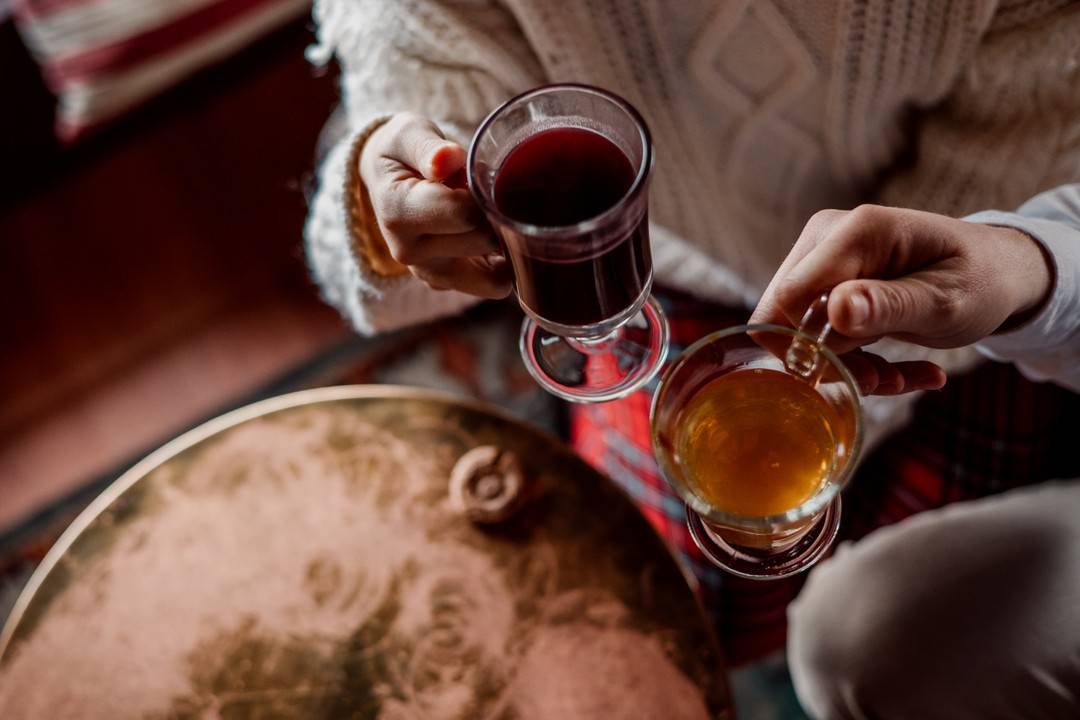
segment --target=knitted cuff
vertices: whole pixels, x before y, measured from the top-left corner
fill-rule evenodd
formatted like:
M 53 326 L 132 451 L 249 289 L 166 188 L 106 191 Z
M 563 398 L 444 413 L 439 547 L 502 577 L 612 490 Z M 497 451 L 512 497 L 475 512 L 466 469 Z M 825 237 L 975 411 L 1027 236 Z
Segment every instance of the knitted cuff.
M 372 133 L 388 121 L 390 116 L 384 116 L 374 120 L 358 133 L 352 145 L 348 158 L 345 176 L 344 197 L 346 225 L 350 240 L 351 249 L 359 264 L 370 269 L 375 275 L 385 278 L 395 278 L 409 274 L 408 268 L 394 259 L 378 226 L 368 193 L 360 177 L 359 161 L 362 150 Z

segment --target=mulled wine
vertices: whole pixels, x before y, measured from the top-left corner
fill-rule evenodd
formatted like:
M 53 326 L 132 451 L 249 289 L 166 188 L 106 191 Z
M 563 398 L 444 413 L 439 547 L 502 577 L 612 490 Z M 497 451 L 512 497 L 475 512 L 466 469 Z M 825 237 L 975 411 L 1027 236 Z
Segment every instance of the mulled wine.
M 595 324 L 619 315 L 640 299 L 648 284 L 652 269 L 648 235 L 647 209 L 644 202 L 637 203 L 626 216 L 593 229 L 573 227 L 603 214 L 620 203 L 631 189 L 637 174 L 629 158 L 616 144 L 602 134 L 586 128 L 567 126 L 545 129 L 527 137 L 508 152 L 496 171 L 493 196 L 498 211 L 515 222 L 545 228 L 566 228 L 567 232 L 539 242 L 536 237 L 525 237 L 512 228 L 503 228 L 501 234 L 513 268 L 519 300 L 537 316 L 558 325 L 581 327 Z
M 603 89 L 579 84 L 553 84 L 526 91 L 494 110 L 478 127 L 470 147 L 467 168 L 469 189 L 500 241 L 513 270 L 517 298 L 525 313 L 519 344 L 526 370 L 549 392 L 574 402 L 606 402 L 634 392 L 657 374 L 666 356 L 669 330 L 661 307 L 647 294 L 653 277 L 648 235 L 648 180 L 653 161 L 653 150 L 646 122 L 629 102 Z

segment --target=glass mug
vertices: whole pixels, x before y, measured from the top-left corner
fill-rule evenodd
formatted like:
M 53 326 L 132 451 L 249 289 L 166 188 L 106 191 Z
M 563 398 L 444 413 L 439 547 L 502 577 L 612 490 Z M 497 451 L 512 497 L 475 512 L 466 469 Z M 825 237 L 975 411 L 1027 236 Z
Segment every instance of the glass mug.
M 653 160 L 651 137 L 644 121 L 630 103 L 607 91 L 585 85 L 563 84 L 539 87 L 515 97 L 492 112 L 479 126 L 469 148 L 467 171 L 469 188 L 493 229 L 512 268 L 517 299 L 526 314 L 519 342 L 525 366 L 542 387 L 561 398 L 578 402 L 602 402 L 622 397 L 641 387 L 659 372 L 667 352 L 669 326 L 658 304 L 650 296 L 653 275 L 648 233 L 648 182 Z
M 851 476 L 863 440 L 858 388 L 849 370 L 825 344 L 830 328 L 826 318 L 827 293 L 809 307 L 799 329 L 767 324 L 737 326 L 709 335 L 688 348 L 666 372 L 654 396 L 650 418 L 654 451 L 663 476 L 685 503 L 690 536 L 711 562 L 738 576 L 757 579 L 776 579 L 806 570 L 825 555 L 835 539 L 839 527 L 841 507 L 840 492 Z

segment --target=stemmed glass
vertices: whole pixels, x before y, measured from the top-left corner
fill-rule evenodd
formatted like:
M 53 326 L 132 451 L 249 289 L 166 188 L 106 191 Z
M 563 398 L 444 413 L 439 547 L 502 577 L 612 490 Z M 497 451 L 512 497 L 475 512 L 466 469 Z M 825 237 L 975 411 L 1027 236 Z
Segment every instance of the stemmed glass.
M 628 102 L 605 90 L 584 85 L 560 84 L 536 88 L 513 98 L 492 112 L 477 129 L 469 151 L 467 172 L 470 189 L 500 241 L 513 270 L 516 296 L 526 315 L 520 335 L 520 347 L 526 368 L 541 386 L 557 396 L 576 402 L 602 402 L 622 397 L 641 387 L 658 372 L 667 354 L 668 324 L 660 307 L 650 295 L 653 276 L 648 234 L 648 184 L 653 155 L 649 131 L 641 116 Z M 565 223 L 557 207 L 546 216 L 526 218 L 510 209 L 499 181 L 508 157 L 522 149 L 512 160 L 519 171 L 529 153 L 537 174 L 530 180 L 537 196 L 566 189 L 561 184 L 579 182 L 572 163 L 552 168 L 552 154 L 523 149 L 541 134 L 565 145 L 547 147 L 567 153 L 565 142 L 581 142 L 581 131 L 596 134 L 618 149 L 629 163 L 625 189 L 597 214 Z M 605 192 L 605 156 L 570 156 L 571 161 L 581 160 L 594 185 L 583 188 L 585 194 Z M 593 147 L 584 135 L 583 153 Z M 561 139 L 551 132 L 564 131 Z
M 824 343 L 830 330 L 825 311 L 827 295 L 820 297 L 807 312 L 799 329 L 767 324 L 737 326 L 709 335 L 687 349 L 666 373 L 652 401 L 651 430 L 655 454 L 663 476 L 685 502 L 688 527 L 694 541 L 710 561 L 737 576 L 759 579 L 775 579 L 804 571 L 824 556 L 834 541 L 839 527 L 841 507 L 840 492 L 850 478 L 861 446 L 862 426 L 858 389 L 850 372 Z M 737 513 L 710 500 L 680 450 L 679 437 L 691 420 L 686 411 L 693 397 L 707 384 L 729 373 L 754 369 L 778 371 L 797 378 L 822 399 L 820 425 L 829 427 L 829 452 L 816 487 L 795 506 L 768 514 Z M 751 493 L 762 478 L 748 476 L 730 478 L 735 493 Z M 779 425 L 792 406 L 784 400 L 767 410 Z M 723 431 L 738 432 L 734 423 L 723 426 Z M 714 419 L 723 425 L 732 419 L 721 417 Z

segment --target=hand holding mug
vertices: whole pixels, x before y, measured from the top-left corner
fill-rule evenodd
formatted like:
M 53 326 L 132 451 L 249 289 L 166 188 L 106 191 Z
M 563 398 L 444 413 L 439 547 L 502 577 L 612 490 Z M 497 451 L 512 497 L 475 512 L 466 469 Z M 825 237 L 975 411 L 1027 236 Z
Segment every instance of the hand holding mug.
M 812 216 L 766 290 L 750 323 L 797 324 L 809 303 L 824 290 L 831 288 L 827 313 L 833 332 L 829 343 L 857 379 L 863 394 L 891 395 L 909 391 L 940 388 L 946 382 L 943 369 L 927 361 L 891 363 L 859 348 L 886 336 L 928 347 L 949 348 L 972 344 L 1035 310 L 1047 296 L 1052 280 L 1051 268 L 1036 240 L 1015 229 L 971 223 L 931 213 L 868 205 L 850 211 L 824 210 Z
M 435 289 L 451 289 L 486 298 L 501 298 L 509 294 L 511 287 L 509 270 L 497 242 L 465 184 L 466 149 L 445 137 L 431 121 L 409 113 L 397 114 L 372 134 L 360 154 L 360 177 L 368 192 L 379 228 L 394 259 L 406 266 L 413 275 Z

